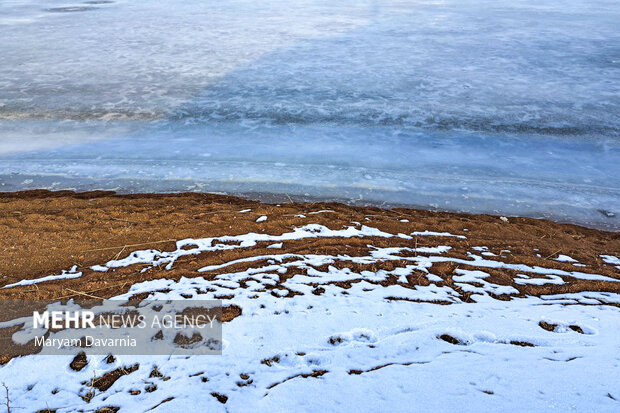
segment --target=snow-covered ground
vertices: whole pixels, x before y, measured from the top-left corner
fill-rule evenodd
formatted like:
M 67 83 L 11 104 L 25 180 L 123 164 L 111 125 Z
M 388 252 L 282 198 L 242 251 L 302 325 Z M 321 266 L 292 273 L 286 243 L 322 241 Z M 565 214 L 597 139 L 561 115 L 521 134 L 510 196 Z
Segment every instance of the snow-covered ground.
M 397 203 L 454 210 L 548 217 L 618 230 L 620 183 L 618 175 L 620 125 L 618 31 L 620 7 L 614 0 L 569 1 L 416 0 L 327 2 L 322 0 L 212 1 L 189 0 L 107 1 L 14 0 L 0 3 L 0 191 L 35 188 L 116 189 L 127 192 L 178 191 L 273 192 L 379 203 Z
M 490 269 L 518 270 L 518 281 L 538 285 L 563 284 L 573 280 L 620 282 L 617 278 L 592 273 L 559 255 L 563 265 L 576 267 L 574 271 L 508 262 L 506 249 L 495 255 L 484 246 L 472 246 L 467 259 L 452 257 L 446 239 L 468 240 L 462 235 L 419 230 L 411 234 L 390 234 L 368 226 L 357 225 L 335 230 L 312 223 L 275 236 L 255 233 L 178 241 L 176 251 L 141 250 L 91 268 L 102 273 L 137 264 L 165 270 L 173 268 L 180 257 L 214 254 L 223 250 L 249 251 L 258 245 L 270 246 L 274 252 L 206 266 L 176 281 L 164 278 L 134 284 L 128 293 L 115 298 L 122 299 L 148 291 L 151 299 L 222 299 L 224 304 L 240 305 L 243 313 L 223 326 L 224 347 L 222 356 L 118 356 L 110 364 L 104 356 L 89 356 L 88 365 L 78 373 L 70 369 L 71 356 L 29 356 L 14 359 L 0 369 L 0 381 L 7 384 L 13 404 L 28 411 L 49 408 L 59 412 L 93 411 L 105 406 L 121 407 L 121 412 L 199 410 L 218 411 L 461 411 L 618 411 L 620 404 L 620 333 L 619 312 L 620 294 L 591 292 L 521 297 L 513 286 L 488 281 Z M 319 238 L 333 239 L 337 246 L 353 238 L 368 240 L 368 255 L 286 253 L 286 244 Z M 131 367 L 137 362 L 140 368 L 120 377 L 108 390 L 91 392 L 90 380 L 120 367 Z M 432 273 L 432 264 L 447 261 L 460 264 L 452 277 L 454 288 L 444 285 L 442 277 Z M 414 237 L 423 237 L 434 246 L 377 247 L 378 240 L 393 238 L 411 244 Z M 619 259 L 612 254 L 600 256 L 612 269 Z M 407 277 L 415 273 L 429 281 L 420 285 Z M 376 264 L 391 264 L 391 270 L 370 270 Z M 355 264 L 369 270 L 352 270 L 346 264 Z M 74 268 L 62 275 L 75 276 Z M 151 374 L 155 366 L 162 376 Z M 34 281 L 50 282 L 49 278 Z

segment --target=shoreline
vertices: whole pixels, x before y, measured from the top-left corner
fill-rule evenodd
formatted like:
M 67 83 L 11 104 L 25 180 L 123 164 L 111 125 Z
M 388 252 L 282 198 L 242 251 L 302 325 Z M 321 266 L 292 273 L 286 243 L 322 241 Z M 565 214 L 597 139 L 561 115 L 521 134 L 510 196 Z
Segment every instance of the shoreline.
M 0 190 L 0 200 L 4 198 L 11 199 L 69 196 L 83 197 L 92 195 L 96 197 L 107 196 L 141 198 L 168 196 L 177 196 L 181 197 L 201 195 L 235 198 L 267 204 L 339 204 L 356 208 L 378 208 L 382 210 L 398 209 L 469 216 L 484 216 L 516 218 L 524 218 L 551 222 L 563 225 L 571 225 L 603 232 L 620 233 L 620 224 L 609 221 L 617 219 L 616 214 L 606 210 L 597 210 L 598 214 L 608 220 L 597 222 L 589 221 L 587 222 L 569 218 L 560 214 L 534 212 L 530 215 L 522 215 L 510 213 L 503 213 L 499 209 L 491 212 L 478 212 L 459 209 L 444 208 L 421 204 L 374 199 L 355 199 L 344 197 L 289 193 L 283 192 L 255 191 L 215 191 L 211 192 L 190 190 L 184 191 L 165 190 L 154 192 L 148 192 L 125 190 L 91 189 L 87 190 L 61 189 L 54 190 L 46 189 L 21 189 L 5 191 Z
M 470 246 L 482 247 L 497 254 L 509 250 L 508 261 L 568 270 L 580 269 L 571 264 L 554 260 L 562 254 L 579 261 L 585 270 L 617 278 L 616 270 L 602 261 L 601 255 L 616 255 L 620 249 L 620 233 L 603 231 L 572 224 L 563 224 L 541 219 L 446 212 L 399 208 L 360 207 L 331 202 L 270 204 L 226 195 L 190 193 L 170 194 L 134 194 L 122 195 L 107 191 L 84 192 L 35 190 L 0 194 L 0 245 L 4 245 L 4 259 L 0 264 L 0 284 L 8 285 L 67 272 L 72 268 L 92 274 L 94 278 L 52 276 L 50 281 L 33 286 L 28 284 L 0 290 L 0 298 L 48 298 L 66 295 L 59 290 L 68 287 L 82 292 L 105 286 L 105 278 L 88 268 L 129 255 L 133 251 L 151 248 L 163 251 L 175 250 L 178 241 L 190 238 L 233 236 L 250 233 L 281 234 L 308 223 L 320 225 L 335 230 L 349 226 L 368 226 L 394 234 L 420 234 L 426 231 L 451 234 L 463 238 L 441 237 L 442 244 L 450 247 L 456 256 L 466 258 L 471 253 Z M 294 246 L 295 251 L 328 248 L 320 244 L 304 242 Z M 133 281 L 147 279 L 150 270 L 143 274 L 131 269 L 125 275 L 131 275 Z M 107 295 L 123 292 L 132 284 L 126 282 L 122 288 L 112 288 Z M 414 243 L 422 247 L 433 244 L 415 236 Z M 219 260 L 233 258 L 235 254 L 224 254 Z M 162 277 L 166 271 L 161 271 L 154 277 Z

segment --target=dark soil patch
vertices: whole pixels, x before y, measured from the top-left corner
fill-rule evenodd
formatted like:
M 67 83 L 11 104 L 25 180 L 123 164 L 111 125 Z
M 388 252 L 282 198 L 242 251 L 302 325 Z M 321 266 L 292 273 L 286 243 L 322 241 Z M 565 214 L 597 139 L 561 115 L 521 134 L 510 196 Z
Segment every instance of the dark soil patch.
M 211 395 L 217 399 L 220 403 L 224 404 L 227 402 L 228 398 L 228 396 L 216 392 L 212 392 Z
M 569 327 L 571 330 L 576 332 L 580 334 L 584 334 L 584 332 L 582 328 L 580 326 L 576 325 L 570 325 Z
M 454 345 L 465 345 L 468 344 L 448 334 L 443 334 L 438 337 L 438 338 L 444 341 Z
M 81 371 L 87 364 L 88 366 L 88 361 L 85 353 L 83 352 L 79 352 L 74 358 L 71 362 L 69 366 L 72 370 L 77 371 Z
M 512 345 L 515 345 L 523 347 L 535 347 L 535 345 L 531 343 L 523 341 L 512 340 L 512 341 L 508 342 Z
M 102 376 L 96 378 L 90 382 L 91 381 L 82 382 L 82 384 L 87 386 L 91 386 L 96 389 L 103 392 L 107 390 L 122 376 L 130 374 L 135 371 L 139 369 L 139 364 L 135 364 L 127 367 L 122 367 L 106 373 Z
M 540 327 L 548 331 L 553 332 L 554 332 L 556 327 L 557 327 L 557 324 L 548 323 L 544 321 L 540 321 L 539 324 Z

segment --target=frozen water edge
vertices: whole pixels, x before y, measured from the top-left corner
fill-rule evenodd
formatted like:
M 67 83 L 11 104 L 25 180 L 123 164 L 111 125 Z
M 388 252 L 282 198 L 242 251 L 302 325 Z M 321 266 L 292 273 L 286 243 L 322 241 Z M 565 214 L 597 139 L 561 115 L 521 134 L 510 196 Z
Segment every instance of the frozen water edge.
M 231 124 L 186 127 L 159 125 L 154 126 L 142 125 L 140 131 L 80 144 L 65 142 L 61 147 L 0 155 L 0 191 L 32 189 L 116 190 L 122 193 L 143 192 L 216 192 L 258 197 L 265 193 L 290 195 L 298 199 L 332 199 L 362 205 L 403 206 L 463 212 L 537 217 L 581 224 L 606 230 L 619 230 L 620 180 L 616 172 L 620 148 L 611 142 L 583 141 L 536 136 L 486 135 L 461 132 L 399 131 L 382 127 L 367 128 L 338 126 L 265 126 L 252 128 Z M 65 137 L 71 138 L 71 130 L 67 129 Z
M 113 1 L 97 4 L 70 4 L 56 0 L 16 0 L 0 4 L 0 187 L 0 191 L 37 188 L 60 189 L 113 189 L 125 192 L 200 191 L 254 194 L 274 193 L 375 204 L 544 217 L 618 231 L 620 183 L 617 172 L 620 125 L 617 21 L 620 15 L 617 1 L 593 0 L 586 11 L 581 0 L 500 1 L 488 0 L 326 2 L 302 0 L 292 3 L 280 0 L 219 2 L 211 1 Z

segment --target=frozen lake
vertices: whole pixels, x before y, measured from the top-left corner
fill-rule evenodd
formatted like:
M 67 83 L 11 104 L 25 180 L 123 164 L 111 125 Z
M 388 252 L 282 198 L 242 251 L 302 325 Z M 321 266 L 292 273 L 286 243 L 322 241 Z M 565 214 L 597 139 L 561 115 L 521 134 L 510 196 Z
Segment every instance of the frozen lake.
M 60 189 L 113 189 L 123 192 L 168 191 L 202 191 L 252 194 L 269 193 L 367 203 L 545 217 L 620 231 L 620 152 L 620 5 L 616 0 L 464 1 L 201 1 L 195 0 L 101 1 L 13 0 L 0 3 L 0 191 L 37 188 Z

